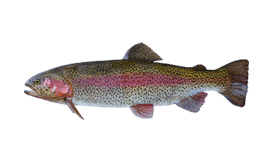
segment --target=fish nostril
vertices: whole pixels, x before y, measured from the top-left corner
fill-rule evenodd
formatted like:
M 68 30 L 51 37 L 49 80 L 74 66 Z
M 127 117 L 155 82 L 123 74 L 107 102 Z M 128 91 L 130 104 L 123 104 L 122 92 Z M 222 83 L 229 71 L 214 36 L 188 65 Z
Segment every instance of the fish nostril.
M 30 86 L 30 82 L 28 80 L 26 83 L 25 81 L 25 86 Z

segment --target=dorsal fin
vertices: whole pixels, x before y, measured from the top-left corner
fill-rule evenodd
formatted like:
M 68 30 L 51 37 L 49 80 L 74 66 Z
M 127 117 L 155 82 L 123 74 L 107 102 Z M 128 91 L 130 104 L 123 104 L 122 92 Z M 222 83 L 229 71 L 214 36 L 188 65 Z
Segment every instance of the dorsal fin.
M 201 71 L 206 70 L 206 67 L 200 64 L 193 67 L 193 68 L 198 71 Z
M 123 59 L 135 60 L 144 61 L 148 61 L 152 62 L 158 60 L 162 60 L 162 58 L 157 54 L 149 47 L 143 43 L 139 43 L 131 47 L 126 53 Z

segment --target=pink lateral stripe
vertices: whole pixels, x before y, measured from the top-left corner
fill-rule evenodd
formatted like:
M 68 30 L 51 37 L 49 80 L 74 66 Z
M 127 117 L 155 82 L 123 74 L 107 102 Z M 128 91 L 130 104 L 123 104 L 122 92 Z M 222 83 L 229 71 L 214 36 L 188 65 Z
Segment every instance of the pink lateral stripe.
M 150 85 L 157 86 L 170 85 L 187 84 L 191 84 L 193 83 L 191 78 L 186 78 L 174 76 L 156 74 L 142 73 L 128 73 L 126 74 L 121 75 L 107 76 L 89 77 L 77 79 L 73 79 L 72 83 L 75 84 L 90 85 L 94 86 L 113 87 L 120 87 L 125 86 L 129 87 L 142 86 L 152 86 Z

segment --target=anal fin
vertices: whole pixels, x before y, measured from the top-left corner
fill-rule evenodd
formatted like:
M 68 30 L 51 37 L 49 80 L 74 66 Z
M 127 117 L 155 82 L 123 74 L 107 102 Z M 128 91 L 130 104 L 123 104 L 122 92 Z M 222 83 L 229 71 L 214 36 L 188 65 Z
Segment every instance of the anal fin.
M 151 118 L 153 117 L 153 113 L 154 109 L 153 104 L 138 104 L 130 107 L 132 112 L 133 112 L 133 114 L 140 118 Z
M 204 104 L 205 98 L 207 95 L 207 93 L 203 92 L 199 92 L 199 93 L 195 95 L 190 97 L 183 100 L 178 103 L 177 102 L 177 106 L 178 106 L 191 112 L 197 112 L 199 111 L 201 106 Z

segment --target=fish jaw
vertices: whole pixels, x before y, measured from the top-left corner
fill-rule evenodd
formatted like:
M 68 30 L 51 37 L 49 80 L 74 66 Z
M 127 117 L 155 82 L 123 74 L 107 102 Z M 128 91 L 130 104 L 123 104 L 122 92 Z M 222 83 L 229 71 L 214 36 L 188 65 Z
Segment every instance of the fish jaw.
M 24 85 L 28 87 L 32 90 L 25 90 L 24 93 L 30 96 L 37 97 L 37 98 L 41 98 L 42 97 L 38 95 L 40 95 L 39 91 L 35 89 L 35 88 L 28 84 L 26 84 Z
M 31 96 L 42 99 L 48 101 L 52 102 L 57 103 L 65 104 L 65 97 L 51 97 L 43 96 L 41 95 L 39 90 L 38 90 L 33 87 L 31 86 L 33 85 L 26 84 L 24 85 L 28 87 L 32 90 L 25 90 L 24 93 L 30 96 Z

